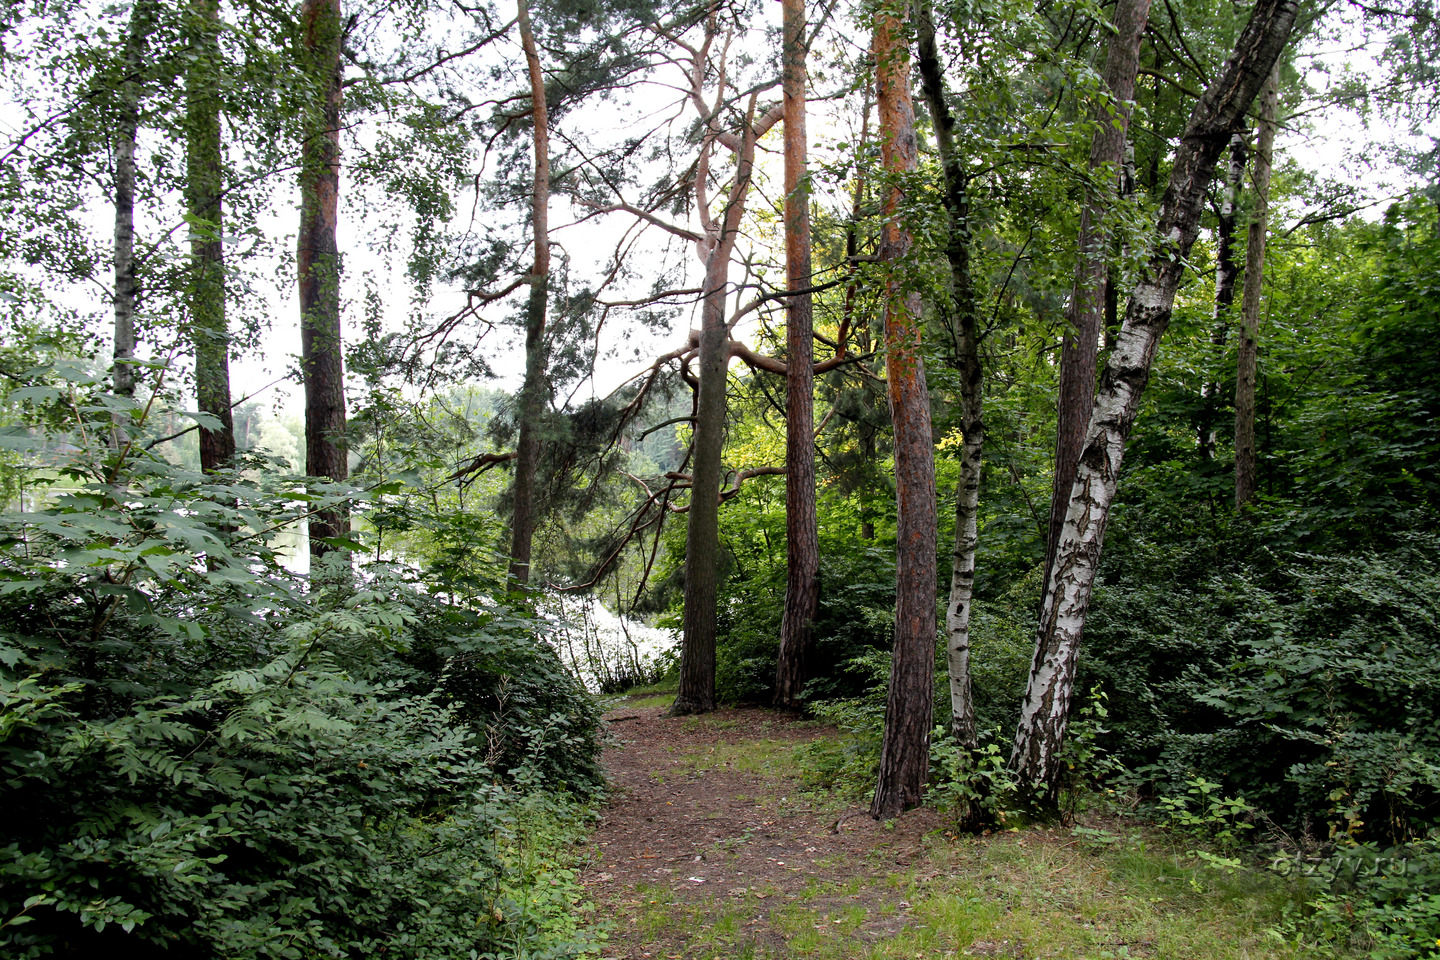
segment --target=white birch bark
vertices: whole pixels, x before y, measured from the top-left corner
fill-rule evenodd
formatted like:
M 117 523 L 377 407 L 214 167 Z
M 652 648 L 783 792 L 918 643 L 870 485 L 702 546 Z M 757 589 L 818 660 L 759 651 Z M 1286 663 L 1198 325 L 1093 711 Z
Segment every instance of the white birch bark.
M 1053 805 L 1079 649 L 1101 554 L 1105 525 L 1118 483 L 1125 442 L 1132 427 L 1159 342 L 1169 323 L 1175 294 L 1186 268 L 1186 259 L 1198 233 L 1201 207 L 1218 159 L 1232 135 L 1243 127 L 1245 115 L 1288 41 L 1297 12 L 1298 0 L 1258 0 L 1233 54 L 1195 108 L 1177 149 L 1170 180 L 1161 204 L 1151 259 L 1129 302 L 1120 333 L 1097 390 L 1055 559 L 1046 584 L 1035 654 L 1010 762 L 1030 798 Z

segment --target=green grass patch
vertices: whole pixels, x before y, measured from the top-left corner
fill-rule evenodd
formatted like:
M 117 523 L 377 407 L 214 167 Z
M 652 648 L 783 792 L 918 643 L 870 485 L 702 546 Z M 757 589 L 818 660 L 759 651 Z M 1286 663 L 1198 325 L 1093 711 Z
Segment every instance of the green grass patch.
M 903 871 L 813 882 L 792 896 L 745 897 L 699 904 L 675 902 L 659 889 L 643 907 L 642 930 L 671 949 L 683 940 L 683 957 L 703 960 L 739 957 L 802 957 L 808 960 L 906 960 L 964 956 L 1101 958 L 1138 957 L 1184 960 L 1287 960 L 1324 955 L 1282 942 L 1271 932 L 1299 891 L 1287 880 L 1251 870 L 1226 871 L 1195 861 L 1179 849 L 1138 840 L 1099 848 L 1072 838 L 1067 832 L 1032 829 L 979 838 L 944 839 L 933 835 L 917 865 Z M 891 858 L 893 852 L 877 848 L 876 858 Z M 717 749 L 712 759 L 728 755 Z
M 642 697 L 635 699 L 629 699 L 625 701 L 625 706 L 638 708 L 659 707 L 669 707 L 675 699 L 675 694 L 668 694 Z
M 620 696 L 627 700 L 662 695 L 667 695 L 673 698 L 678 692 L 678 679 L 669 679 L 658 683 L 630 688 L 624 691 Z

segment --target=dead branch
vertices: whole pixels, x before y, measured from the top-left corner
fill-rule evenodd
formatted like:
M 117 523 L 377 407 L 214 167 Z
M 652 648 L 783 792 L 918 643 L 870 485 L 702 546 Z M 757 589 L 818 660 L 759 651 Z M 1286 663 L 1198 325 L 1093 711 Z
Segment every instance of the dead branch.
M 467 477 L 472 474 L 482 473 L 499 464 L 518 459 L 518 451 L 501 454 L 488 453 L 480 455 L 474 458 L 466 465 L 458 469 L 447 478 L 450 480 L 459 480 Z

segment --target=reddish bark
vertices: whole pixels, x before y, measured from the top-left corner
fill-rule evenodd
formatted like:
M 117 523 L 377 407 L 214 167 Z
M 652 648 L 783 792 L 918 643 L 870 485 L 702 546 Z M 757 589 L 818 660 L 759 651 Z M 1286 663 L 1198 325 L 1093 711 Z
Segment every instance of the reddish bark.
M 929 768 L 929 740 L 932 718 L 932 682 L 936 637 L 936 505 L 931 418 L 921 347 L 921 307 L 919 295 L 902 275 L 912 239 L 899 214 L 907 177 L 916 170 L 918 154 L 909 84 L 910 64 L 904 24 L 892 3 L 875 14 L 872 50 L 876 67 L 883 168 L 889 180 L 878 257 L 891 268 L 884 310 L 887 382 L 893 426 L 897 504 L 897 584 L 894 646 L 877 787 L 869 813 L 877 819 L 889 819 L 920 803 Z
M 787 584 L 777 666 L 775 706 L 798 708 L 808 674 L 819 593 L 819 550 L 815 492 L 813 401 L 814 383 L 812 294 L 805 292 L 791 295 L 787 301 L 786 414 L 787 431 L 786 464 Z M 783 0 L 784 175 L 787 271 L 787 290 L 808 290 L 812 283 L 806 127 L 805 0 Z

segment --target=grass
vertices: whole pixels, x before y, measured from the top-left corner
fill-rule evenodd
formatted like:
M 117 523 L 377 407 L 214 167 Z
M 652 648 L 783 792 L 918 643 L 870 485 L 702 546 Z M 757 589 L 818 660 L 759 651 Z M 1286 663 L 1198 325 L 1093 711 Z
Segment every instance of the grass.
M 1193 846 L 1152 828 L 1111 818 L 1086 830 L 1034 827 L 979 837 L 932 832 L 907 868 L 893 870 L 893 854 L 877 847 L 869 863 L 821 861 L 819 875 L 798 891 L 756 888 L 699 902 L 675 898 L 665 887 L 645 888 L 632 908 L 654 956 L 706 960 L 801 958 L 812 960 L 906 960 L 972 956 L 1094 959 L 1137 957 L 1188 960 L 1288 960 L 1327 955 L 1286 943 L 1271 931 L 1301 895 L 1294 881 L 1251 870 L 1227 871 L 1199 862 L 1187 852 Z M 793 783 L 797 799 L 796 743 L 766 736 L 707 745 L 680 754 L 683 765 L 696 772 L 721 769 L 741 771 L 776 780 L 777 795 L 758 798 L 762 805 L 776 804 Z M 809 795 L 810 804 L 839 801 L 835 795 Z
M 1292 894 L 1282 881 L 1249 873 L 1226 874 L 1190 861 L 1170 850 L 1096 850 L 1068 840 L 1067 834 L 1034 829 L 984 838 L 933 839 L 920 865 L 879 877 L 813 882 L 792 900 L 749 897 L 696 904 L 678 902 L 660 887 L 641 905 L 640 924 L 650 938 L 672 940 L 677 931 L 689 932 L 683 955 L 698 960 L 738 957 L 804 957 L 810 960 L 895 960 L 966 956 L 1100 958 L 1149 957 L 1182 960 L 1251 960 L 1310 956 L 1265 934 Z
M 613 701 L 614 705 L 634 708 L 667 707 L 672 704 L 678 691 L 678 679 L 669 679 L 658 683 L 631 688 L 616 696 Z

